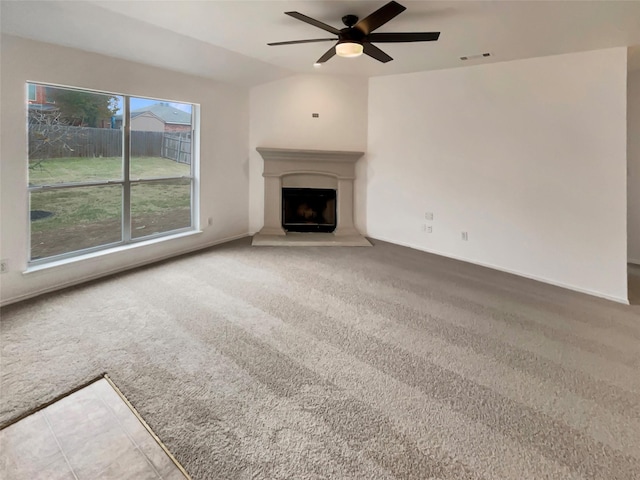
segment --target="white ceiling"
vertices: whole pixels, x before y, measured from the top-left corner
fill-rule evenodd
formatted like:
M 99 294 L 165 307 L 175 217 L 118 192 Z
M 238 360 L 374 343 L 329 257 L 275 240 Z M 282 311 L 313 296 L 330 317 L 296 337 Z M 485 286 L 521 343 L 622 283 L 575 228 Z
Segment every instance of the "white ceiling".
M 298 73 L 358 75 L 365 77 L 458 67 L 476 63 L 487 63 L 620 46 L 640 45 L 640 1 L 432 1 L 400 0 L 408 9 L 376 31 L 441 31 L 438 42 L 398 44 L 378 44 L 395 60 L 384 65 L 366 56 L 353 59 L 334 57 L 317 70 L 311 65 L 331 46 L 330 42 L 269 47 L 268 42 L 326 37 L 330 34 L 285 15 L 285 11 L 297 11 L 338 28 L 342 27 L 341 16 L 350 13 L 363 18 L 385 4 L 388 0 L 330 1 L 321 0 L 293 1 L 190 1 L 2 1 L 0 29 L 5 33 L 81 49 L 243 85 L 250 86 Z M 629 54 L 630 69 L 640 69 L 640 55 L 636 49 Z M 491 52 L 491 58 L 463 62 L 458 57 Z

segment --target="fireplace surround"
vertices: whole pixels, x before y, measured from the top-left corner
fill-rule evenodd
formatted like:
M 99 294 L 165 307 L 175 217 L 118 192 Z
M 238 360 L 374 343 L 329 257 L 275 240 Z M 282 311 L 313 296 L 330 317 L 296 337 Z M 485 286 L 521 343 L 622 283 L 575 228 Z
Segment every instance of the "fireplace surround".
M 258 147 L 257 149 L 264 161 L 264 226 L 253 238 L 253 245 L 341 245 L 368 246 L 372 245 L 354 227 L 354 193 L 355 163 L 363 156 L 365 152 L 290 149 Z M 310 189 L 335 190 L 335 230 L 330 233 L 311 229 L 307 232 L 296 232 L 288 231 L 283 228 L 283 190 L 288 191 Z

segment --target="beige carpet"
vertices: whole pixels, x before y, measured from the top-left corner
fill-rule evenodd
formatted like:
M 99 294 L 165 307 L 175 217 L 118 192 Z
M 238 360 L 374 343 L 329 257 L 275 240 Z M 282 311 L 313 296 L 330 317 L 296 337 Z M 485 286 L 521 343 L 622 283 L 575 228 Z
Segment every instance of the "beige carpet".
M 640 308 L 621 305 L 490 270 L 379 242 L 372 248 L 252 248 L 247 239 L 2 309 L 1 422 L 5 422 L 106 371 L 194 479 L 560 479 L 640 479 Z

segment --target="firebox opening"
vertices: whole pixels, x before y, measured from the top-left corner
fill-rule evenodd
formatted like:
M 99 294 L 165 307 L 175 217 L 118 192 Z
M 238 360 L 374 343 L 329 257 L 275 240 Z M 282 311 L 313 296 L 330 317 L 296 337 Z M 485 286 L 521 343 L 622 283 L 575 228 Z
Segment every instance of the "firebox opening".
M 282 226 L 286 231 L 295 232 L 333 232 L 336 227 L 336 190 L 332 189 L 306 188 L 282 188 Z

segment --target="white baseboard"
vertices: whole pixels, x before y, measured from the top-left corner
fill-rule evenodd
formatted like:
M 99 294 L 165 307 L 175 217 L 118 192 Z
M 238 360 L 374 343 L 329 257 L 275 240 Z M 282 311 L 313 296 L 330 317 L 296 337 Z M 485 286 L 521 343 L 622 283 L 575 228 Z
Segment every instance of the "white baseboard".
M 73 280 L 20 295 L 3 299 L 0 302 L 1 307 L 39 296 L 40 295 L 62 289 L 126 271 L 132 269 L 162 261 L 221 244 L 249 236 L 248 232 L 215 240 L 211 242 L 193 247 L 186 248 L 169 254 L 159 256 L 155 258 L 129 264 L 125 266 L 108 270 Z
M 541 277 L 491 264 L 470 259 L 414 245 L 404 242 L 400 242 L 380 237 L 370 237 L 369 238 L 386 242 L 445 257 L 450 258 L 472 264 L 515 275 L 555 286 L 582 293 L 627 305 L 629 305 L 629 299 L 610 295 L 560 282 L 543 277 Z

